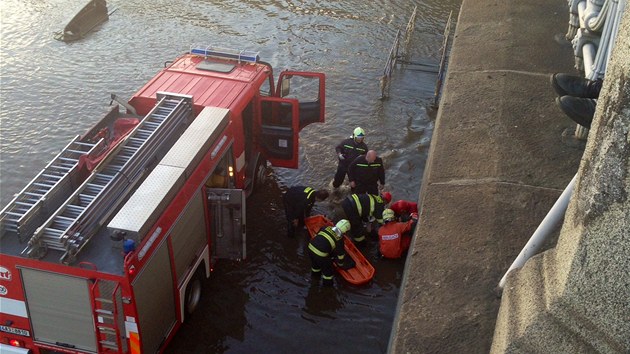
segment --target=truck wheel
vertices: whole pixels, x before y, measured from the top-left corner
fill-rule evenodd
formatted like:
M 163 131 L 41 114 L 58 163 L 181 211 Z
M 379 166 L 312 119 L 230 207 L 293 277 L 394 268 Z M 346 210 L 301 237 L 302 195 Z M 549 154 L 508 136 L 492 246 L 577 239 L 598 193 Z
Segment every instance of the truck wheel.
M 255 173 L 254 190 L 261 188 L 265 183 L 267 178 L 267 162 L 265 159 L 261 158 L 257 163 Z
M 185 300 L 185 306 L 186 314 L 190 315 L 195 311 L 200 302 L 202 294 L 202 282 L 203 278 L 201 273 L 203 266 L 200 266 L 191 279 L 188 284 L 186 289 Z

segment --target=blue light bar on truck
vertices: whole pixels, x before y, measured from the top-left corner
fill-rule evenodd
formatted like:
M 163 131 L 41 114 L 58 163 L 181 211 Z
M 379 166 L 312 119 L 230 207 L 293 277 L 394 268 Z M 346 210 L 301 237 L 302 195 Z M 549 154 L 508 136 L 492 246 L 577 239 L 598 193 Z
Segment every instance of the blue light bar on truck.
M 259 60 L 259 52 L 221 48 L 209 46 L 204 46 L 192 45 L 189 53 L 206 57 L 214 57 L 219 58 L 234 59 L 240 61 L 250 62 L 254 63 Z

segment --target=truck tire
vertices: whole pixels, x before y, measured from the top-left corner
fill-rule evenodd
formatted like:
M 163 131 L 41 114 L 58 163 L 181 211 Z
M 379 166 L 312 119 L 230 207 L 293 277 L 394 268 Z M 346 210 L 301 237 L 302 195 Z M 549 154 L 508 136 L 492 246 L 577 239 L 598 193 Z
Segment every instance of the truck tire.
M 185 311 L 186 315 L 191 315 L 195 311 L 199 304 L 202 296 L 202 287 L 203 277 L 202 273 L 203 269 L 203 264 L 201 264 L 193 276 L 190 280 L 187 286 L 185 296 Z
M 261 157 L 258 161 L 256 167 L 254 177 L 255 178 L 254 183 L 254 191 L 261 188 L 266 183 L 267 177 L 267 161 L 263 158 Z

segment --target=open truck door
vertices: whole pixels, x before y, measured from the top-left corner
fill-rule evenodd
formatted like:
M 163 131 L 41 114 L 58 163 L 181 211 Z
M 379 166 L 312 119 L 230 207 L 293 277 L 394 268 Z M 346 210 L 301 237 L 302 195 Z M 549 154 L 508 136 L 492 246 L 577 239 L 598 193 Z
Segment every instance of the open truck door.
M 213 259 L 222 259 L 241 260 L 246 258 L 246 213 L 245 194 L 243 190 L 237 189 L 207 188 L 208 211 L 210 218 L 210 223 L 212 239 Z
M 280 73 L 276 89 L 277 91 L 275 96 L 279 97 L 296 99 L 299 103 L 299 130 L 312 123 L 325 123 L 325 75 L 322 73 L 285 71 Z
M 307 125 L 313 123 L 323 123 L 325 119 L 325 75 L 320 73 L 284 71 L 280 74 L 274 97 L 260 97 L 261 125 L 261 149 L 267 160 L 274 166 L 292 168 L 298 168 L 299 132 Z

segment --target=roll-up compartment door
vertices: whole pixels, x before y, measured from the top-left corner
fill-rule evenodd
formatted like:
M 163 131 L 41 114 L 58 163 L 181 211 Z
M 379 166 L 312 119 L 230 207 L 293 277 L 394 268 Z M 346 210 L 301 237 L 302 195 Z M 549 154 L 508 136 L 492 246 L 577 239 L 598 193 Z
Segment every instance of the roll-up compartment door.
M 135 301 L 139 319 L 139 324 L 143 353 L 156 353 L 176 321 L 175 304 L 175 298 L 172 279 L 172 274 L 167 242 L 162 242 L 155 251 L 150 259 L 132 283 Z
M 32 324 L 33 338 L 37 341 L 53 345 L 61 345 L 68 348 L 93 352 L 97 352 L 95 330 L 89 290 L 91 283 L 88 279 L 75 277 L 27 268 L 21 268 L 21 275 L 24 285 L 27 301 L 27 307 Z

